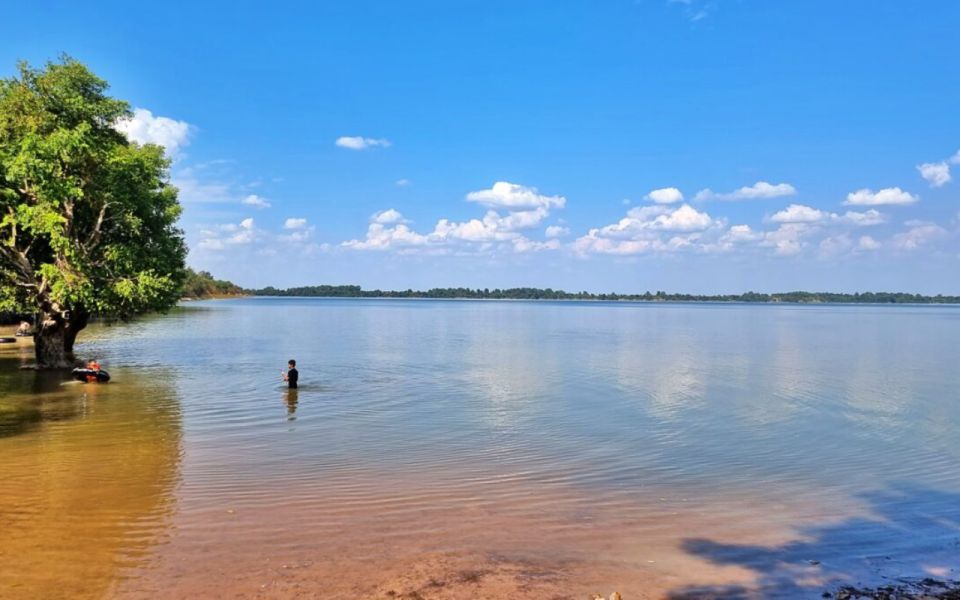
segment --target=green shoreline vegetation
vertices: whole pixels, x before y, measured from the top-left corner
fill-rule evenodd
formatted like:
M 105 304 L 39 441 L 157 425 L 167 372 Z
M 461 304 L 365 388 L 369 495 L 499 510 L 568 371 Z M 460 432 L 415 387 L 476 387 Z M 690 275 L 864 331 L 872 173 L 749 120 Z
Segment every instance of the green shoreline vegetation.
M 195 271 L 189 267 L 186 271 L 186 279 L 183 286 L 182 297 L 198 299 L 232 297 L 250 295 L 243 288 L 229 281 L 216 279 L 208 271 Z
M 658 292 L 646 292 L 642 294 L 594 293 L 583 291 L 574 293 L 548 288 L 511 288 L 505 289 L 435 288 L 423 291 L 409 289 L 401 291 L 365 290 L 355 285 L 320 285 L 280 289 L 269 287 L 245 291 L 250 296 L 304 297 L 461 299 L 520 300 L 566 300 L 672 302 L 718 302 L 814 304 L 823 303 L 882 304 L 960 304 L 960 296 L 950 296 L 939 294 L 934 296 L 897 292 L 838 293 L 797 291 L 771 294 L 752 292 L 737 294 L 711 295 Z

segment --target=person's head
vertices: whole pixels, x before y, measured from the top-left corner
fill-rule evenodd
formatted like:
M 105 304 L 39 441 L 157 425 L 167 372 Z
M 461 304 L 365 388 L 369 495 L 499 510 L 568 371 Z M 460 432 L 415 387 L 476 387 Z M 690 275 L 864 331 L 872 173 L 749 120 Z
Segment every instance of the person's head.
M 292 369 L 296 367 L 296 360 L 292 359 L 291 358 L 288 362 L 288 369 Z

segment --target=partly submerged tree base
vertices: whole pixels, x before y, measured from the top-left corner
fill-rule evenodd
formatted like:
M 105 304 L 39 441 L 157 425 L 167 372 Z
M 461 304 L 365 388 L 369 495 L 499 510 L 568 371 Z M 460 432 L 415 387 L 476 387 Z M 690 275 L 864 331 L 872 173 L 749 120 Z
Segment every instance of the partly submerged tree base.
M 34 334 L 35 353 L 37 361 L 36 365 L 37 369 L 65 369 L 73 367 L 73 363 L 65 348 L 65 327 L 61 325 L 48 326 L 45 324 Z

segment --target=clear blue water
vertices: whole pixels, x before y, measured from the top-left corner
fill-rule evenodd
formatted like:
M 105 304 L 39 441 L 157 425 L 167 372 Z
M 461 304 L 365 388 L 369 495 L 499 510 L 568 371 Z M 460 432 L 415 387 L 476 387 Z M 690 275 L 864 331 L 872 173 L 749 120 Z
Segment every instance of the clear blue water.
M 890 577 L 960 574 L 960 308 L 928 306 L 824 306 L 249 298 L 189 303 L 173 313 L 127 325 L 94 328 L 82 340 L 80 354 L 100 358 L 126 396 L 150 406 L 152 382 L 164 385 L 163 403 L 175 402 L 180 444 L 174 498 L 183 513 L 218 498 L 253 508 L 275 502 L 279 493 L 290 502 L 308 503 L 320 492 L 328 502 L 376 502 L 387 518 L 392 504 L 357 481 L 389 476 L 418 482 L 419 490 L 485 505 L 539 527 L 540 535 L 564 544 L 563 521 L 590 506 L 606 536 L 621 535 L 618 553 L 643 542 L 718 567 L 739 566 L 753 573 L 753 586 L 775 586 L 784 597 L 817 597 L 825 585 L 840 582 L 876 583 Z M 675 596 L 737 589 L 683 577 L 687 562 L 667 574 L 679 578 Z M 289 357 L 298 360 L 302 387 L 291 397 L 278 377 Z M 460 541 L 467 549 L 496 550 L 496 537 L 466 538 Z M 6 390 L 26 394 L 27 375 L 7 371 Z M 431 524 L 397 514 L 409 535 L 429 529 Z M 402 511 L 416 505 L 414 495 L 400 495 Z M 30 427 L 11 436 L 36 435 Z M 811 568 L 818 583 L 806 583 Z

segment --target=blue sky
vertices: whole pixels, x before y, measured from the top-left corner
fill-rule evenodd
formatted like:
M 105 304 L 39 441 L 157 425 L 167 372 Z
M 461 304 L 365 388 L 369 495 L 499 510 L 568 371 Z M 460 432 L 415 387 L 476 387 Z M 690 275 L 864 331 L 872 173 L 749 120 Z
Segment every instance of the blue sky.
M 313 3 L 76 3 L 43 1 L 7 4 L 4 21 L 18 23 L 0 38 L 0 73 L 11 74 L 18 59 L 39 63 L 68 52 L 111 83 L 113 93 L 139 109 L 133 121 L 121 125 L 134 140 L 164 143 L 173 154 L 172 181 L 180 187 L 191 265 L 248 286 L 347 283 L 386 288 L 547 286 L 597 291 L 896 290 L 960 294 L 960 67 L 955 44 L 960 19 L 957 2 L 696 0 L 512 1 L 363 1 Z

